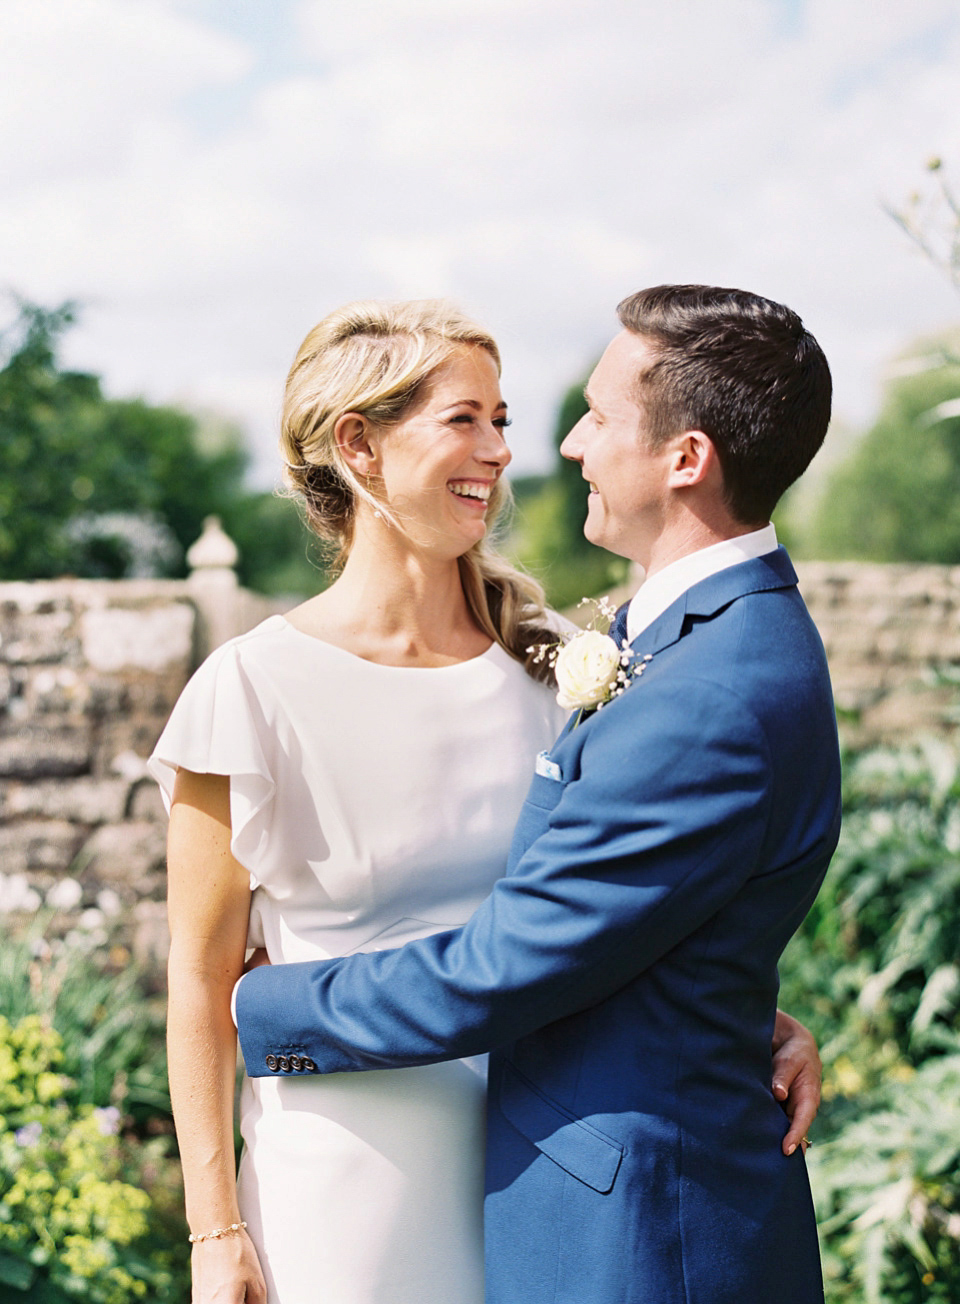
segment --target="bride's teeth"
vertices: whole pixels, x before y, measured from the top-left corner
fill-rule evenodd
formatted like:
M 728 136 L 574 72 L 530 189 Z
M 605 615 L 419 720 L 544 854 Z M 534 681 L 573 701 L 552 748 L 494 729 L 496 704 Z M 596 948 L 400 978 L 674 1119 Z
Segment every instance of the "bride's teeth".
M 484 502 L 488 501 L 491 495 L 491 489 L 489 485 L 472 484 L 457 482 L 451 482 L 450 487 L 452 492 L 460 496 L 465 496 L 472 497 Z

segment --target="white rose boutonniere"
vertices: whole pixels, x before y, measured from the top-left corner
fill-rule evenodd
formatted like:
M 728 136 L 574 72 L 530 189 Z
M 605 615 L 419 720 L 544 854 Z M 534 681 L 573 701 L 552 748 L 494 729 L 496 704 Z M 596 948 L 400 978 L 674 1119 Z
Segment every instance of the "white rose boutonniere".
M 554 666 L 558 689 L 557 700 L 560 706 L 567 709 L 585 709 L 598 706 L 611 698 L 624 670 L 621 651 L 610 636 L 590 629 L 580 632 L 559 648 Z
M 608 598 L 596 599 L 583 599 L 579 605 L 594 605 L 595 612 L 588 626 L 565 641 L 550 645 L 538 645 L 527 650 L 539 661 L 547 660 L 554 670 L 558 687 L 557 702 L 565 709 L 583 712 L 599 708 L 624 692 L 632 677 L 641 674 L 649 657 L 634 665 L 634 654 L 625 641 L 622 648 L 606 632 L 616 612 Z M 602 623 L 604 630 L 597 628 Z

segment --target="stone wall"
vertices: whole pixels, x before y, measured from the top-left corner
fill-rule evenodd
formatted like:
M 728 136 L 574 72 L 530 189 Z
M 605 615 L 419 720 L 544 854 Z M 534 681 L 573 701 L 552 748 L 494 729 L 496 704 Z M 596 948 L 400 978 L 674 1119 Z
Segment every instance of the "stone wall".
M 59 581 L 0 584 L 0 913 L 27 914 L 44 905 L 56 911 L 59 925 L 106 929 L 111 918 L 123 919 L 127 935 L 142 959 L 163 954 L 166 936 L 163 904 L 166 818 L 156 785 L 147 775 L 145 761 L 191 671 L 220 640 L 244 631 L 282 606 L 239 589 L 230 568 L 206 567 L 186 581 Z
M 142 958 L 162 956 L 165 945 L 163 896 L 165 817 L 156 787 L 146 774 L 145 762 L 186 679 L 205 654 L 222 640 L 251 627 L 279 606 L 239 589 L 222 553 L 185 581 L 71 581 L 0 584 L 0 913 L 27 914 L 44 905 L 56 911 L 58 927 L 104 928 L 116 916 Z M 849 743 L 900 742 L 930 731 L 949 736 L 957 733 L 960 667 L 960 568 L 808 563 L 799 567 L 802 591 L 823 636 L 831 664 L 843 733 Z
M 957 740 L 960 723 L 960 567 L 917 565 L 807 562 L 797 565 L 801 591 L 824 640 L 830 666 L 842 738 L 850 744 L 899 743 L 930 733 Z

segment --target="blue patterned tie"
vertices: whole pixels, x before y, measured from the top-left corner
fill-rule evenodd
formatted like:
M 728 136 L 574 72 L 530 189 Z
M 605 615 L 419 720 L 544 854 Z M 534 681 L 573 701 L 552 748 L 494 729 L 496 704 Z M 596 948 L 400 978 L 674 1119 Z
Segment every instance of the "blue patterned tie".
M 622 644 L 627 635 L 627 619 L 630 602 L 629 601 L 621 606 L 617 611 L 609 630 L 609 636 L 613 638 L 618 648 L 622 647 Z

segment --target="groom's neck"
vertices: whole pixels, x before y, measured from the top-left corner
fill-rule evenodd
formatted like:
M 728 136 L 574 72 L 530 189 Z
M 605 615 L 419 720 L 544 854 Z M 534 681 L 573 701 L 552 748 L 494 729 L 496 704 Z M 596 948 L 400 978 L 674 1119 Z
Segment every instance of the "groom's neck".
M 721 515 L 713 514 L 713 519 L 705 519 L 693 512 L 686 512 L 670 524 L 651 542 L 646 558 L 638 557 L 630 559 L 639 562 L 648 577 L 682 558 L 728 539 L 736 538 L 761 528 L 768 523 L 747 524 L 737 521 L 726 513 Z

